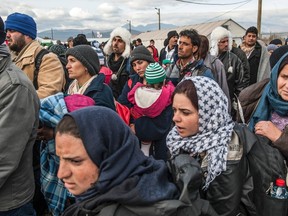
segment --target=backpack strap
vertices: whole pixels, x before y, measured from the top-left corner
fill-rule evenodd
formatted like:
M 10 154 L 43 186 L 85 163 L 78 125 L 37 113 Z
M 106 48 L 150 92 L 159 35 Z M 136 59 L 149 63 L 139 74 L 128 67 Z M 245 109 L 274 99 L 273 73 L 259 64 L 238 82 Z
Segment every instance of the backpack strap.
M 205 65 L 204 64 L 198 69 L 197 76 L 202 76 L 205 72 L 205 71 L 209 69 L 211 71 L 212 75 L 213 73 L 210 68 L 209 68 Z
M 36 56 L 34 61 L 35 63 L 35 67 L 33 79 L 33 84 L 36 90 L 38 89 L 38 77 L 39 71 L 41 64 L 43 56 L 49 53 L 49 51 L 45 49 L 42 49 Z
M 237 104 L 237 114 L 238 114 L 241 121 L 241 123 L 245 124 L 246 125 L 247 125 L 245 121 L 243 110 L 241 103 L 236 94 L 234 92 L 234 97 L 236 98 Z

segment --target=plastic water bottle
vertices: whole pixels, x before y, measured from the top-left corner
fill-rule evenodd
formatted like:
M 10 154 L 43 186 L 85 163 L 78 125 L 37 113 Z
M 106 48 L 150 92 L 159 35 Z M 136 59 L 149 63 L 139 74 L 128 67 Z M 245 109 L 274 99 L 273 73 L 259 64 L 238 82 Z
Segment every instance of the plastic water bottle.
M 273 187 L 271 193 L 271 197 L 273 197 L 279 199 L 286 199 L 288 198 L 288 194 L 285 182 L 285 180 L 283 179 L 277 178 L 279 179 L 276 179 L 275 185 Z

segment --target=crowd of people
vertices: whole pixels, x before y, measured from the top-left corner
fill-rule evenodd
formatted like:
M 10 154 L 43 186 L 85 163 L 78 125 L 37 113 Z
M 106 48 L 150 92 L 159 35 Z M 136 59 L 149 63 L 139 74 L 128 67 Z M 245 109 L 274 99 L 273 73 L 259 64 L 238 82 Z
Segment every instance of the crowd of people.
M 288 199 L 281 200 L 270 196 L 277 179 L 286 180 L 288 153 L 288 45 L 283 45 L 280 39 L 272 40 L 268 46 L 258 38 L 258 30 L 254 27 L 248 27 L 240 45 L 235 46 L 231 32 L 223 27 L 217 27 L 211 32 L 210 40 L 193 29 L 186 29 L 179 32 L 173 30 L 168 33 L 162 49 L 158 51 L 152 38 L 145 47 L 140 37 L 132 42 L 130 31 L 119 26 L 111 32 L 109 40 L 103 45 L 96 41 L 89 43 L 83 34 L 68 38 L 67 45 L 55 44 L 45 50 L 36 39 L 38 26 L 32 16 L 21 13 L 11 13 L 4 22 L 0 17 L 0 208 L 0 216 L 48 216 L 113 215 L 124 216 L 149 215 L 156 216 L 160 215 L 255 216 L 288 215 Z

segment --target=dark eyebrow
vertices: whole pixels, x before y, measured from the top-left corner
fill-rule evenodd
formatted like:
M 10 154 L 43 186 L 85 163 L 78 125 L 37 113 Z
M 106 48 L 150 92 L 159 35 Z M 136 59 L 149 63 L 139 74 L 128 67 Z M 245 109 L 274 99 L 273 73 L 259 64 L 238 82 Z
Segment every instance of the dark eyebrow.
M 62 157 L 62 159 L 67 160 L 81 160 L 84 158 L 79 156 L 72 157 L 74 156 L 70 156 L 66 157 Z
M 185 108 L 179 108 L 179 110 L 183 111 L 187 111 L 192 112 L 192 110 Z
M 187 111 L 191 112 L 193 111 L 187 108 L 178 108 L 178 110 L 182 111 L 180 112 Z M 174 107 L 171 108 L 176 109 Z

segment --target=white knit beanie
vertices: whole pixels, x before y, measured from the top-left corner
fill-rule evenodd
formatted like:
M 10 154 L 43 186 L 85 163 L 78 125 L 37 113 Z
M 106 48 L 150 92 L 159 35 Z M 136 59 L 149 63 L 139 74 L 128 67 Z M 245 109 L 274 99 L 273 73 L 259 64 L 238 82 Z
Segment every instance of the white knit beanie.
M 125 42 L 125 49 L 122 55 L 124 58 L 128 58 L 130 55 L 130 50 L 131 36 L 130 32 L 126 29 L 121 27 L 117 27 L 111 32 L 110 37 L 108 41 L 104 47 L 103 50 L 106 55 L 110 55 L 113 53 L 112 44 L 113 38 L 117 36 L 122 38 L 121 39 Z
M 218 56 L 218 43 L 219 43 L 221 39 L 228 37 L 229 41 L 229 52 L 232 48 L 232 37 L 230 31 L 229 31 L 225 28 L 220 26 L 218 27 L 217 27 L 212 31 L 210 39 L 210 54 L 216 56 Z

